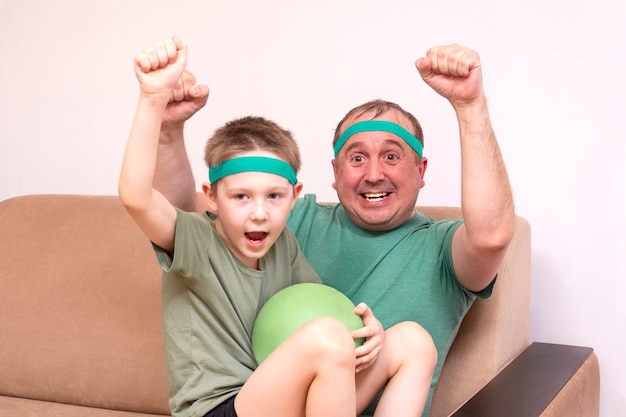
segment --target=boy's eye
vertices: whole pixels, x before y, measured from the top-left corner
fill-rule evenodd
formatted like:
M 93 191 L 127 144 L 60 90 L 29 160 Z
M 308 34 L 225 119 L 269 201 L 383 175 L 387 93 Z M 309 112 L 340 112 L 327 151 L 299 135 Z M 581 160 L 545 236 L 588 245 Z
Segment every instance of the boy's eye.
M 280 198 L 280 194 L 276 193 L 270 193 L 268 196 L 268 198 L 274 200 Z
M 248 197 L 244 194 L 236 194 L 234 198 L 237 200 L 243 200 L 247 198 Z

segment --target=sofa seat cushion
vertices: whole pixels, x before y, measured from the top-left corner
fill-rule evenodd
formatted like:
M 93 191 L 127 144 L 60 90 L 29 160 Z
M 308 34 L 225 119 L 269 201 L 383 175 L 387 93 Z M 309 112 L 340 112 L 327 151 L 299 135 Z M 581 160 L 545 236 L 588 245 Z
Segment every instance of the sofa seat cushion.
M 163 414 L 145 414 L 141 413 L 120 411 L 63 404 L 50 402 L 3 396 L 0 396 L 0 417 L 163 417 Z

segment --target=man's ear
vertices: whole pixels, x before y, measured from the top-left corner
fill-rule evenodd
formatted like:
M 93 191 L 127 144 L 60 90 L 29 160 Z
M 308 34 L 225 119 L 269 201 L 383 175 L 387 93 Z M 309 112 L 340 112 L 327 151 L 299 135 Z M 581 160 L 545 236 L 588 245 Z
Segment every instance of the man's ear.
M 213 187 L 207 182 L 202 183 L 202 189 L 205 199 L 208 210 L 213 213 L 218 213 L 218 206 L 216 196 L 213 191 Z M 218 186 L 216 184 L 215 188 Z
M 331 162 L 333 168 L 334 180 L 332 184 L 332 188 L 336 190 L 336 186 L 337 170 L 336 160 L 334 158 Z
M 418 171 L 420 176 L 421 182 L 421 184 L 420 189 L 424 187 L 425 183 L 424 179 L 428 161 L 426 157 L 422 157 L 419 164 Z

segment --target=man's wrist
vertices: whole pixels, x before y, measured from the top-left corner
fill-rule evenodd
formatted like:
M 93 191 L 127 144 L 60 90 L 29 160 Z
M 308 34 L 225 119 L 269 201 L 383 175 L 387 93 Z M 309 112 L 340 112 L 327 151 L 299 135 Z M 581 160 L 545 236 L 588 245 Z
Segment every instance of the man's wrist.
M 179 122 L 174 122 L 162 123 L 159 138 L 159 144 L 170 144 L 176 142 L 184 141 L 184 121 Z
M 452 104 L 457 116 L 460 125 L 471 125 L 477 123 L 482 123 L 489 120 L 489 112 L 486 97 L 484 95 L 471 102 L 458 102 Z

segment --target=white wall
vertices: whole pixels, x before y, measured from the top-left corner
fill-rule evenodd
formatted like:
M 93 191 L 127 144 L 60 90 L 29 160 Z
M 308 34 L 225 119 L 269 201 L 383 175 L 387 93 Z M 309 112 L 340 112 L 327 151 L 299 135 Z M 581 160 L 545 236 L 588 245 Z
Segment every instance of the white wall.
M 235 117 L 251 113 L 272 117 L 295 133 L 304 154 L 303 180 L 306 192 L 316 192 L 322 200 L 333 201 L 330 141 L 335 124 L 348 109 L 375 96 L 398 102 L 418 116 L 424 127 L 429 165 L 426 188 L 420 196 L 420 205 L 459 205 L 459 154 L 456 124 L 449 104 L 423 85 L 412 63 L 431 46 L 457 41 L 480 50 L 493 121 L 512 180 L 518 213 L 529 220 L 533 229 L 532 340 L 590 346 L 599 354 L 602 375 L 601 416 L 622 416 L 626 407 L 626 303 L 622 302 L 626 289 L 626 228 L 623 221 L 626 210 L 626 121 L 626 1 L 509 0 L 505 1 L 472 0 L 416 1 L 319 0 L 315 2 L 233 0 L 160 1 L 0 0 L 0 199 L 31 193 L 116 194 L 117 175 L 138 92 L 131 59 L 141 48 L 176 34 L 190 45 L 189 68 L 212 89 L 209 105 L 187 126 L 188 148 L 198 183 L 206 177 L 201 155 L 204 141 L 217 126 Z

